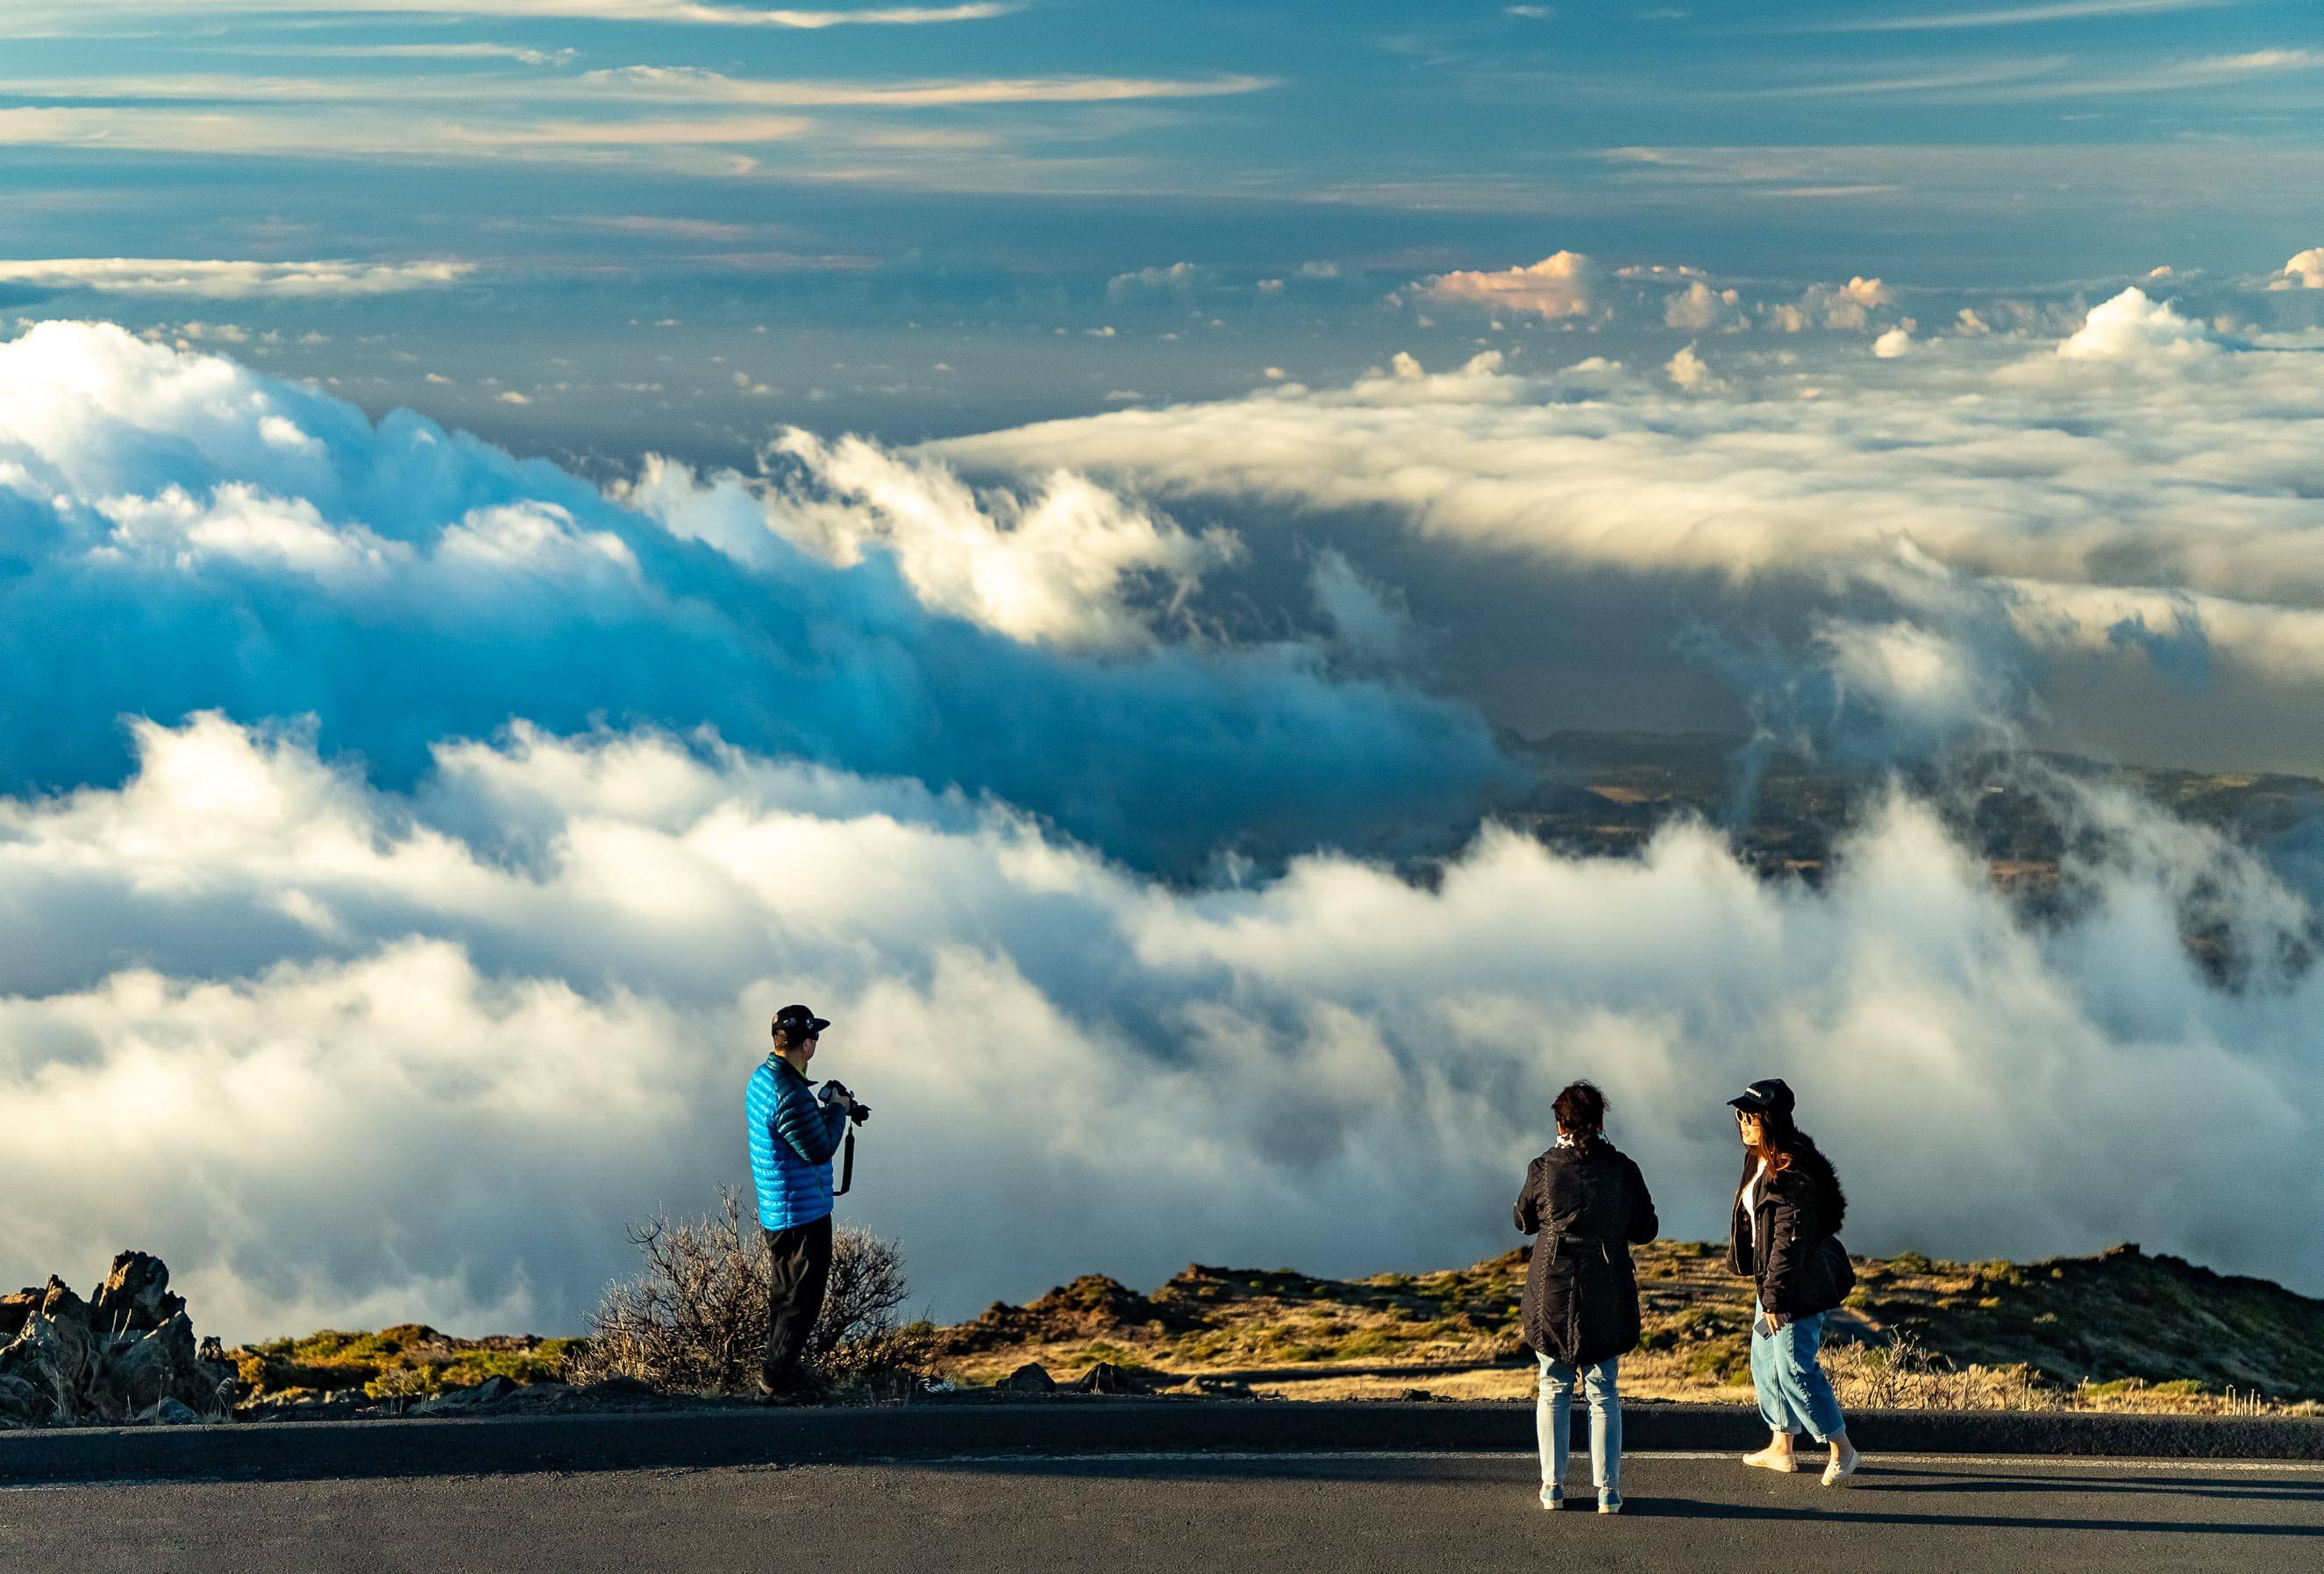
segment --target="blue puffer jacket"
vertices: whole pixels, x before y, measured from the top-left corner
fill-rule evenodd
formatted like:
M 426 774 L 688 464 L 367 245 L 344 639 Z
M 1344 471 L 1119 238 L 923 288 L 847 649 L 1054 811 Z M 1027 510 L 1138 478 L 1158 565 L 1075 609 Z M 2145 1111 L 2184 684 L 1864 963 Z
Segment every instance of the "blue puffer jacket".
M 834 1210 L 832 1163 L 847 1123 L 844 1110 L 818 1100 L 807 1078 L 771 1054 L 750 1077 L 745 1096 L 751 1163 L 762 1226 L 770 1230 L 813 1223 Z

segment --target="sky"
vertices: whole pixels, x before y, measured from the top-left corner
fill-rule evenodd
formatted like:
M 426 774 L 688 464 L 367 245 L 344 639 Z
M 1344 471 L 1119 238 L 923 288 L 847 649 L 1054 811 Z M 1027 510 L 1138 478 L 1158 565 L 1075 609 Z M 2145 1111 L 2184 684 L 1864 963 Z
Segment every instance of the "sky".
M 126 282 L 52 272 L 0 280 L 0 301 L 103 306 L 140 327 L 215 322 L 286 336 L 269 355 L 287 373 L 330 378 L 366 410 L 407 403 L 535 451 L 620 465 L 642 447 L 739 463 L 775 421 L 916 438 L 1074 412 L 1104 400 L 1208 396 L 1245 387 L 1271 364 L 1305 380 L 1345 378 L 1391 348 L 1450 351 L 1473 327 L 1385 299 L 1434 273 L 1528 264 L 1564 249 L 1628 266 L 1689 265 L 1771 288 L 1866 277 L 1963 290 L 2132 277 L 2157 265 L 2239 275 L 2280 265 L 2314 207 L 2324 54 L 2300 0 L 1721 6 L 1038 3 L 784 11 L 741 4 L 165 4 L 159 0 L 23 0 L 0 62 L 0 188 L 20 257 L 346 262 L 355 272 Z M 1140 281 L 1184 265 L 1173 288 Z
M 17 1 L 0 28 L 0 1276 L 93 1278 L 121 1247 L 162 1254 L 206 1327 L 238 1338 L 419 1319 L 455 1331 L 575 1331 L 628 1256 L 625 1223 L 747 1183 L 739 1095 L 775 1006 L 803 999 L 835 1023 L 823 1054 L 877 1109 L 847 1215 L 900 1240 L 927 1312 L 952 1318 L 1093 1270 L 1149 1285 L 1192 1259 L 1357 1273 L 1451 1266 L 1507 1248 L 1506 1208 L 1564 1080 L 1599 1080 L 1674 1230 L 1715 1233 L 1734 1172 L 1727 1090 L 1784 1074 L 1851 1188 L 1851 1246 L 1977 1258 L 2092 1250 L 2121 1239 L 2324 1291 L 2317 834 L 2245 846 L 2046 756 L 2324 775 L 2324 51 L 2292 0 L 1784 6 L 986 4 L 778 8 L 689 0 Z M 1569 728 L 1712 731 L 1801 754 L 1856 774 L 1863 795 L 1824 885 L 1759 880 L 1713 824 L 1676 823 L 1637 859 L 1553 855 L 1504 827 L 1540 769 L 1533 741 Z M 2028 913 L 1953 838 L 1944 764 L 1998 750 L 2070 832 L 2057 908 Z M 2200 929 L 2250 962 L 2223 981 L 2180 942 Z M 2157 1164 L 2234 1131 L 2238 1164 Z

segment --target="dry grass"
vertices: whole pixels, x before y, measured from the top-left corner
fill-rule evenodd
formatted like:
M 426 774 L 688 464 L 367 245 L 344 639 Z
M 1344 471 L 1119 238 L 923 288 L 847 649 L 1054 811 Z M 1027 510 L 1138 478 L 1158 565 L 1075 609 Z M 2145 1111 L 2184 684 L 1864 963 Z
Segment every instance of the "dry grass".
M 2214 1392 L 2187 1379 L 2153 1383 L 2137 1377 L 2098 1382 L 2085 1378 L 2070 1387 L 2055 1385 L 2025 1363 L 1997 1367 L 1972 1363 L 1960 1366 L 1928 1349 L 1912 1333 L 1899 1333 L 1884 1345 L 1844 1345 L 1825 1352 L 1824 1367 L 1844 1408 L 1893 1408 L 1934 1410 L 2079 1411 L 2242 1415 L 2324 1413 L 2324 1406 L 2313 1401 L 2284 1402 L 2230 1386 Z
M 1824 1358 L 1844 1404 L 1859 1408 L 2064 1409 L 2226 1413 L 2317 1413 L 2324 1385 L 2324 1307 L 2259 1281 L 2223 1279 L 2185 1264 L 2123 1248 L 2098 1256 L 2032 1265 L 1939 1263 L 1915 1254 L 1858 1261 L 1859 1289 L 1830 1321 Z M 941 1332 L 946 1367 L 961 1381 L 988 1383 L 1032 1360 L 1068 1381 L 1102 1360 L 1157 1383 L 1306 1399 L 1392 1398 L 1417 1389 L 1443 1399 L 1526 1399 L 1536 1381 L 1518 1324 L 1525 1256 L 1514 1253 L 1458 1270 L 1337 1281 L 1282 1270 L 1189 1268 L 1148 1296 L 1096 1275 Z M 1637 1399 L 1748 1404 L 1749 1288 L 1726 1274 L 1720 1250 L 1704 1243 L 1659 1242 L 1637 1253 L 1646 1336 L 1621 1365 L 1624 1394 Z
M 245 1399 L 267 1403 L 333 1392 L 359 1393 L 372 1398 L 432 1395 L 445 1389 L 470 1385 L 496 1376 L 528 1384 L 558 1379 L 576 1340 L 519 1335 L 474 1340 L 452 1338 L 423 1325 L 407 1324 L 373 1331 L 323 1330 L 299 1339 L 281 1339 L 232 1350 Z

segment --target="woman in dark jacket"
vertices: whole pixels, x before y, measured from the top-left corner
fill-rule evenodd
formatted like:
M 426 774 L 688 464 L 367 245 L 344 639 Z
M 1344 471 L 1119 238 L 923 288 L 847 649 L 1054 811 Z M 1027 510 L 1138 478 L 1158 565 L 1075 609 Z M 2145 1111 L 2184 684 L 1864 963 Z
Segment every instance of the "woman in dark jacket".
M 1822 1484 L 1839 1487 L 1856 1472 L 1861 1458 L 1846 1435 L 1844 1416 L 1816 1358 L 1826 1319 L 1853 1286 L 1854 1274 L 1837 1236 L 1847 1203 L 1832 1165 L 1793 1120 L 1794 1096 L 1780 1078 L 1753 1082 L 1742 1096 L 1731 1100 L 1747 1159 L 1731 1212 L 1728 1260 L 1729 1271 L 1753 1279 L 1756 1293 L 1750 1351 L 1751 1369 L 1760 1412 L 1772 1431 L 1768 1447 L 1744 1457 L 1747 1465 L 1788 1473 L 1797 1468 L 1794 1440 L 1803 1430 L 1831 1450 Z
M 1526 1336 L 1540 1361 L 1536 1417 L 1544 1508 L 1562 1507 L 1572 1395 L 1577 1380 L 1585 1385 L 1590 1410 L 1592 1476 L 1600 1514 L 1619 1513 L 1620 1410 L 1617 1381 L 1618 1358 L 1637 1346 L 1640 1330 L 1638 1294 L 1628 1247 L 1655 1239 L 1659 1221 L 1638 1167 L 1603 1137 L 1605 1099 L 1591 1082 L 1576 1082 L 1553 1103 L 1559 1134 L 1554 1146 L 1532 1162 L 1514 1211 L 1517 1229 L 1536 1235 L 1522 1306 Z

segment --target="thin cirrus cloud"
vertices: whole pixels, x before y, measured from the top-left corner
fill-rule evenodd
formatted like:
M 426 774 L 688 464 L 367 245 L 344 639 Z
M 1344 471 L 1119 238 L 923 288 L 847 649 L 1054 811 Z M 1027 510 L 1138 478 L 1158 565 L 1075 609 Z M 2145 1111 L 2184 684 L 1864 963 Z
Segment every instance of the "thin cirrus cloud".
M 2055 3 L 1892 16 L 1840 16 L 1794 24 L 1776 31 L 1797 32 L 1877 32 L 1961 30 L 2017 26 L 2222 8 L 2240 4 L 2242 0 L 2059 0 Z
M 699 0 L 335 0 L 327 9 L 346 14 L 425 14 L 765 28 L 812 31 L 847 26 L 906 26 L 992 20 L 1023 9 L 1020 4 L 989 2 L 934 6 L 871 6 L 856 8 L 782 8 L 744 4 L 713 4 Z M 23 23 L 65 25 L 108 15 L 158 15 L 182 8 L 182 0 L 83 0 L 70 6 L 33 2 L 21 7 Z M 316 11 L 314 0 L 229 0 L 211 9 L 222 15 Z
M 549 161 L 622 158 L 666 168 L 727 176 L 754 171 L 755 161 L 732 150 L 779 142 L 799 146 L 835 167 L 786 166 L 789 172 L 954 179 L 955 169 L 932 174 L 902 155 L 936 147 L 980 158 L 988 178 L 1010 172 L 1010 142 L 1036 132 L 1022 126 L 1010 136 L 954 129 L 933 131 L 862 123 L 845 113 L 859 108 L 902 113 L 1019 105 L 1071 106 L 1238 96 L 1273 87 L 1274 78 L 1243 75 L 1186 78 L 1072 76 L 868 81 L 753 79 L 692 69 L 628 67 L 580 75 L 491 75 L 488 92 L 470 73 L 330 78 L 210 73 L 19 78 L 0 85 L 24 102 L 0 111 L 0 144 L 159 149 L 276 158 L 330 152 L 400 161 L 506 158 Z M 788 107 L 838 111 L 825 120 L 739 111 Z M 309 106 L 327 105 L 336 112 L 319 116 Z
M 219 299 L 367 297 L 441 288 L 457 283 L 475 272 L 472 262 L 439 260 L 397 263 L 337 261 L 275 262 L 210 259 L 110 258 L 0 259 L 0 283 L 45 290 L 82 290 L 99 293 Z
M 1277 78 L 1242 74 L 1199 78 L 1084 77 L 961 78 L 850 81 L 743 78 L 697 68 L 627 66 L 569 76 L 492 77 L 497 101 L 503 106 L 620 102 L 682 103 L 805 107 L 945 108 L 966 106 L 1044 104 L 1073 105 L 1219 97 L 1264 91 L 1278 85 Z M 335 78 L 210 73 L 0 78 L 0 92 L 58 103 L 83 100 L 271 104 L 429 100 L 473 102 L 479 86 L 472 74 Z
M 1903 94 L 1940 94 L 1986 87 L 2053 75 L 2071 64 L 2071 56 L 2053 55 L 2039 58 L 1995 63 L 1950 70 L 1893 75 L 1834 81 L 1802 82 L 1728 91 L 1725 97 L 1773 99 L 1832 97 Z
M 1084 104 L 1218 97 L 1258 92 L 1277 86 L 1277 78 L 1244 74 L 1191 78 L 1112 77 L 1064 77 L 945 79 L 862 83 L 742 78 L 699 69 L 636 66 L 588 72 L 581 79 L 594 94 L 635 98 L 800 106 L 936 107 L 980 105 Z
M 2281 48 L 2159 62 L 2144 69 L 2074 75 L 2072 56 L 2056 55 L 1949 70 L 1780 85 L 1717 93 L 1712 96 L 1739 99 L 1800 99 L 1904 96 L 1992 102 L 2030 101 L 2148 93 L 2200 91 L 2236 86 L 2262 78 L 2324 69 L 2324 51 Z
M 201 108 L 133 107 L 23 107 L 0 110 L 0 145 L 155 150 L 276 159 L 336 155 L 401 163 L 499 160 L 603 164 L 615 161 L 665 172 L 733 177 L 757 172 L 757 160 L 734 149 L 783 143 L 835 154 L 858 155 L 879 145 L 881 133 L 834 128 L 810 143 L 818 124 L 801 116 L 751 115 L 583 119 L 433 118 L 418 122 L 374 91 L 364 92 L 350 109 L 318 119 L 262 105 L 241 114 Z M 884 167 L 880 173 L 909 173 Z
M 508 60 L 532 66 L 559 66 L 570 64 L 576 52 L 570 49 L 545 50 L 485 41 L 349 45 L 321 45 L 301 41 L 258 45 L 194 46 L 196 52 L 299 57 L 325 60 Z
M 715 117 L 545 122 L 447 131 L 444 139 L 453 144 L 466 143 L 483 148 L 627 147 L 637 148 L 743 145 L 795 140 L 815 132 L 817 123 L 806 117 L 791 115 L 744 115 Z

